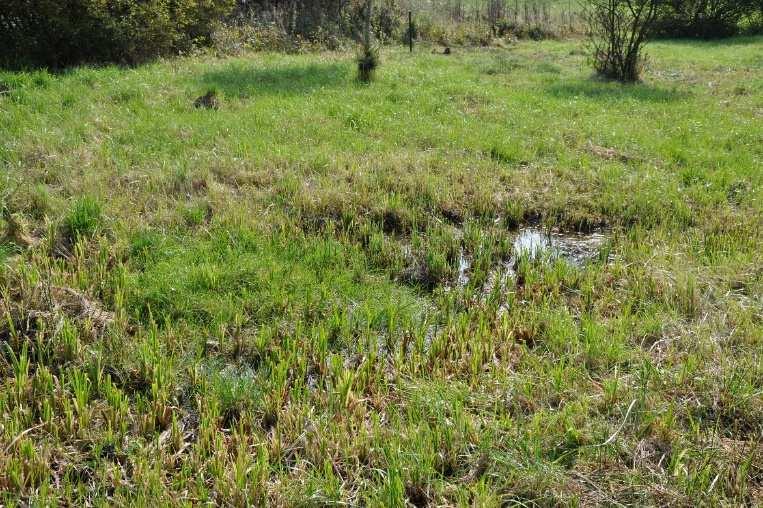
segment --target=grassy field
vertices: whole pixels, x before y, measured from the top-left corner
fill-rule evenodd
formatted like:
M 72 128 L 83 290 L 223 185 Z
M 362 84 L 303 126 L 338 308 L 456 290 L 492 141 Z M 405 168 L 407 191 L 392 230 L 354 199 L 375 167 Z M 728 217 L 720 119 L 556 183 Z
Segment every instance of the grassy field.
M 62 74 L 0 72 L 0 193 L 3 209 L 0 280 L 0 491 L 5 504 L 220 504 L 417 506 L 761 504 L 763 496 L 763 37 L 713 43 L 665 42 L 649 46 L 650 65 L 642 84 L 627 86 L 592 79 L 580 42 L 525 42 L 502 48 L 454 51 L 451 56 L 386 48 L 376 81 L 367 87 L 354 82 L 352 54 L 209 56 L 172 60 L 134 69 L 81 67 Z M 550 236 L 560 250 L 527 251 L 515 245 L 525 228 Z M 212 88 L 220 96 L 220 110 L 194 109 L 194 100 Z

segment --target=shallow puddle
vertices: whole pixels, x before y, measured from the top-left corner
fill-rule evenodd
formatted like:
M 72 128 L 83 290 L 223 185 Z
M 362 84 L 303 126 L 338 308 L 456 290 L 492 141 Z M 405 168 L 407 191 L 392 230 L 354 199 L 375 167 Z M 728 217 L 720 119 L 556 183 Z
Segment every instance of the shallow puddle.
M 469 282 L 470 278 L 468 274 L 471 264 L 471 263 L 465 256 L 463 249 L 462 249 L 459 256 L 459 265 L 458 272 L 457 285 L 460 287 L 466 286 Z
M 538 230 L 532 229 L 527 229 L 520 232 L 513 242 L 513 254 L 515 258 L 525 257 L 529 259 L 536 259 L 554 253 L 549 238 Z
M 513 277 L 515 268 L 518 260 L 524 258 L 533 261 L 548 261 L 553 262 L 561 259 L 575 266 L 580 267 L 597 258 L 607 238 L 603 233 L 577 234 L 565 234 L 557 232 L 545 232 L 539 228 L 530 227 L 519 230 L 513 242 L 512 257 L 508 262 L 501 264 L 500 268 L 489 275 L 485 290 L 492 290 L 498 270 L 503 271 L 507 277 Z M 457 282 L 457 287 L 464 287 L 470 282 L 470 274 L 471 262 L 462 250 L 459 257 L 459 262 Z
M 514 242 L 513 251 L 515 260 L 524 257 L 533 260 L 541 258 L 547 258 L 551 260 L 562 259 L 576 266 L 580 266 L 598 257 L 600 250 L 607 237 L 601 233 L 581 234 L 565 234 L 554 232 L 548 233 L 536 228 L 527 228 L 520 231 Z

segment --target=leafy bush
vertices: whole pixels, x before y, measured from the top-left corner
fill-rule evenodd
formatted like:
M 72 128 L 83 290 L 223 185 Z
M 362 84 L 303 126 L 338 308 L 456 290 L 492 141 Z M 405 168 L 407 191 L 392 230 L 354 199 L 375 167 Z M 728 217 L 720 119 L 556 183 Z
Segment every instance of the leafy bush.
M 741 23 L 746 19 L 750 19 L 763 11 L 763 4 L 758 0 L 666 0 L 660 7 L 654 29 L 655 35 L 665 37 L 713 38 L 730 36 L 739 32 Z
M 750 35 L 759 34 L 763 34 L 763 1 L 761 1 L 760 8 L 749 16 L 745 17 L 740 23 L 740 33 Z
M 642 48 L 655 20 L 659 0 L 591 0 L 585 15 L 591 49 L 593 66 L 597 73 L 605 78 L 628 82 L 638 81 L 643 65 Z
M 136 64 L 157 56 L 187 50 L 195 44 L 208 41 L 216 24 L 233 10 L 234 0 L 31 0 L 4 0 L 4 6 L 0 16 L 0 66 L 44 66 L 56 68 L 79 63 L 111 62 Z

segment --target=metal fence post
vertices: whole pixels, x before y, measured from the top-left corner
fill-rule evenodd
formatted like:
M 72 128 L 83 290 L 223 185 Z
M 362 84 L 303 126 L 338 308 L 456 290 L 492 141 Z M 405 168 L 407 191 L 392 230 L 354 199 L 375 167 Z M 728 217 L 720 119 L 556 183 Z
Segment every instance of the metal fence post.
M 409 25 L 408 29 L 409 41 L 409 49 L 412 54 L 413 51 L 413 44 L 414 31 L 412 19 L 412 11 L 409 11 L 408 16 Z

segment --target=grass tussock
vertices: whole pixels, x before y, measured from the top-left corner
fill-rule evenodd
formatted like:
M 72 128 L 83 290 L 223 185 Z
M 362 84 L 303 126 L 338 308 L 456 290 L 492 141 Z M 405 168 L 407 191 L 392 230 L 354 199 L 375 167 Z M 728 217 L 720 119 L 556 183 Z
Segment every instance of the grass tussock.
M 377 68 L 380 62 L 379 53 L 378 49 L 372 46 L 365 46 L 365 44 L 357 58 L 358 72 L 358 80 L 362 83 L 370 83 L 373 79 Z

